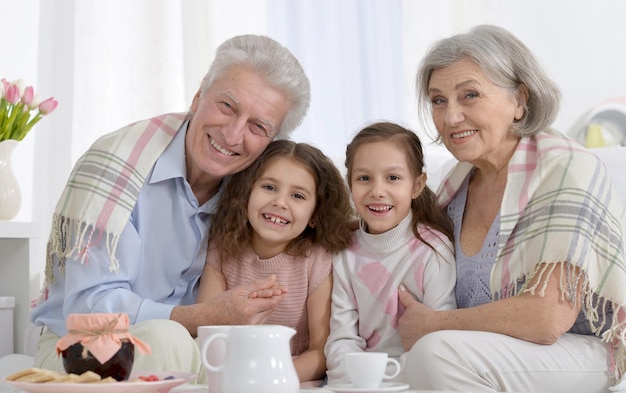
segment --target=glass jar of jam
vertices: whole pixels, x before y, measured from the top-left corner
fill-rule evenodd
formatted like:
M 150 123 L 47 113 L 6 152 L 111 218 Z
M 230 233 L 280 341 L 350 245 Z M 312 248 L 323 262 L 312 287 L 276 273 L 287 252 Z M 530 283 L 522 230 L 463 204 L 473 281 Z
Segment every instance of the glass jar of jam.
M 129 322 L 127 314 L 121 313 L 119 314 L 75 314 L 69 315 L 66 323 L 68 331 L 67 335 L 61 338 L 57 343 L 56 350 L 61 355 L 63 365 L 66 372 L 80 375 L 86 371 L 92 371 L 98 374 L 103 378 L 112 377 L 119 381 L 128 380 L 133 367 L 135 346 L 143 353 L 149 353 L 151 348 L 128 332 Z

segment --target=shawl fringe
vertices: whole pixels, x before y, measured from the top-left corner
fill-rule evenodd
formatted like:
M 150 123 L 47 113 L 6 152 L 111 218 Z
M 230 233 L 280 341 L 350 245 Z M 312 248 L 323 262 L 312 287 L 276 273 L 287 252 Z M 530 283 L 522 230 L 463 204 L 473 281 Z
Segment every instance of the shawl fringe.
M 59 272 L 63 275 L 65 273 L 66 259 L 76 257 L 82 264 L 89 263 L 88 252 L 91 247 L 101 241 L 105 241 L 108 255 L 110 259 L 109 271 L 114 272 L 119 270 L 119 261 L 116 256 L 116 252 L 120 236 L 109 232 L 105 233 L 99 230 L 93 225 L 89 225 L 82 221 L 55 214 L 53 215 L 51 235 L 47 245 L 46 253 L 45 278 L 43 288 L 39 298 L 34 301 L 31 306 L 34 307 L 47 300 L 48 294 L 48 288 L 52 285 L 55 279 L 54 272 L 55 260 L 58 261 Z M 95 233 L 98 233 L 98 237 L 94 239 Z
M 560 300 L 569 302 L 574 308 L 574 303 L 578 297 L 578 288 L 582 289 L 580 294 L 583 308 L 588 320 L 592 333 L 601 338 L 601 342 L 608 343 L 610 355 L 610 368 L 614 379 L 619 380 L 626 372 L 626 320 L 624 316 L 626 309 L 617 303 L 601 297 L 590 287 L 587 275 L 581 268 L 576 273 L 573 265 L 565 261 L 545 263 L 537 264 L 535 270 L 528 275 L 520 277 L 512 284 L 502 289 L 499 293 L 495 294 L 494 299 L 499 299 L 528 293 L 532 296 L 536 295 L 544 297 L 549 280 L 557 270 L 560 275 Z M 607 314 L 609 307 L 613 310 L 611 321 L 608 321 Z M 531 286 L 527 286 L 536 277 L 536 282 Z M 611 326 L 604 332 L 606 326 Z
M 626 314 L 626 309 L 612 302 L 614 308 L 613 310 L 612 327 L 602 334 L 602 341 L 609 343 L 611 356 L 611 369 L 613 373 L 613 377 L 618 381 L 626 374 L 626 318 L 624 314 Z
M 53 217 L 53 231 L 56 231 L 57 235 L 51 237 L 47 248 L 46 277 L 53 281 L 53 257 L 58 260 L 59 271 L 63 274 L 65 270 L 65 262 L 67 258 L 73 257 L 77 257 L 81 264 L 88 263 L 88 252 L 91 247 L 101 241 L 105 241 L 110 262 L 109 269 L 112 272 L 119 270 L 119 261 L 116 256 L 116 251 L 120 236 L 109 232 L 103 234 L 100 230 L 96 229 L 94 225 L 86 223 L 77 219 L 73 219 L 56 214 Z M 98 233 L 98 237 L 94 239 L 95 233 Z

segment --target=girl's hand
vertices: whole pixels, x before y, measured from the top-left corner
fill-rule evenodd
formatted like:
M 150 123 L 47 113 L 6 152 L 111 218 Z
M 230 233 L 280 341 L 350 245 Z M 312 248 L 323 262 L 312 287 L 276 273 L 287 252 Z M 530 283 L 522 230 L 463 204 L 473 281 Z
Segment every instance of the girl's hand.
M 262 281 L 271 283 L 271 286 L 258 289 L 253 291 L 248 294 L 248 298 L 252 299 L 259 298 L 270 298 L 276 296 L 280 296 L 288 292 L 287 288 L 281 286 L 275 282 L 276 278 L 275 275 L 271 275 L 271 276 Z

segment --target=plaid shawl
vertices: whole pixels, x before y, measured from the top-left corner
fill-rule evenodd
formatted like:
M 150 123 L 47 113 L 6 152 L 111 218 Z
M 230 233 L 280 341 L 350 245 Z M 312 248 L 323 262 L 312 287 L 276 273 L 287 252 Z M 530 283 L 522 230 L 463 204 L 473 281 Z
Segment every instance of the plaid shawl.
M 603 328 L 607 328 L 601 339 L 611 345 L 611 367 L 615 378 L 619 379 L 626 372 L 626 265 L 624 244 L 626 229 L 624 207 L 613 187 L 605 165 L 593 154 L 573 141 L 559 134 L 542 132 L 535 136 L 522 138 L 508 165 L 508 179 L 500 211 L 501 221 L 498 251 L 490 282 L 493 300 L 526 292 L 543 295 L 547 278 L 558 268 L 562 274 L 561 297 L 572 301 L 575 297 L 578 280 L 583 279 L 583 307 L 593 332 L 599 336 Z M 472 168 L 470 163 L 459 163 L 448 175 L 438 190 L 439 203 L 444 207 L 449 203 Z M 527 283 L 538 274 L 542 283 L 529 288 Z M 613 320 L 606 320 L 605 310 L 609 304 L 613 309 Z M 572 265 L 579 266 L 581 275 L 574 275 Z
M 119 237 L 127 223 L 146 179 L 156 162 L 187 118 L 187 113 L 171 113 L 134 123 L 98 139 L 82 157 L 77 161 L 53 214 L 51 233 L 48 240 L 44 288 L 41 301 L 47 297 L 47 289 L 53 281 L 53 264 L 56 257 L 59 264 L 59 270 L 63 273 L 67 257 L 78 257 L 83 264 L 86 260 L 89 248 L 98 242 L 105 240 L 110 258 L 110 271 L 116 271 L 119 267 L 119 262 L 115 256 Z

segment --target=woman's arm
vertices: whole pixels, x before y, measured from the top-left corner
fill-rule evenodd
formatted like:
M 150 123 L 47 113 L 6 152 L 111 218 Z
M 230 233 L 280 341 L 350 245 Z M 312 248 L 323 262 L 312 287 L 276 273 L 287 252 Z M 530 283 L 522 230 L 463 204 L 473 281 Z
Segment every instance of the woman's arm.
M 300 382 L 322 379 L 326 371 L 326 359 L 324 355 L 324 347 L 330 331 L 330 312 L 331 306 L 332 274 L 329 274 L 319 285 L 307 299 L 307 306 L 309 334 L 309 349 L 294 359 L 294 365 L 299 378 Z
M 561 298 L 561 285 L 568 285 L 565 281 L 561 284 L 561 269 L 557 267 L 547 279 L 543 296 L 538 293 L 533 295 L 527 293 L 469 308 L 445 311 L 435 311 L 415 301 L 407 291 L 399 291 L 400 301 L 407 307 L 398 324 L 404 348 L 408 351 L 418 339 L 431 332 L 442 330 L 470 330 L 500 333 L 539 344 L 552 344 L 573 325 L 581 309 L 581 283 L 578 285 L 574 305 L 566 298 Z M 538 273 L 527 287 L 531 287 L 543 277 Z M 542 288 L 545 282 L 540 282 L 538 287 Z M 580 273 L 577 267 L 572 274 Z

